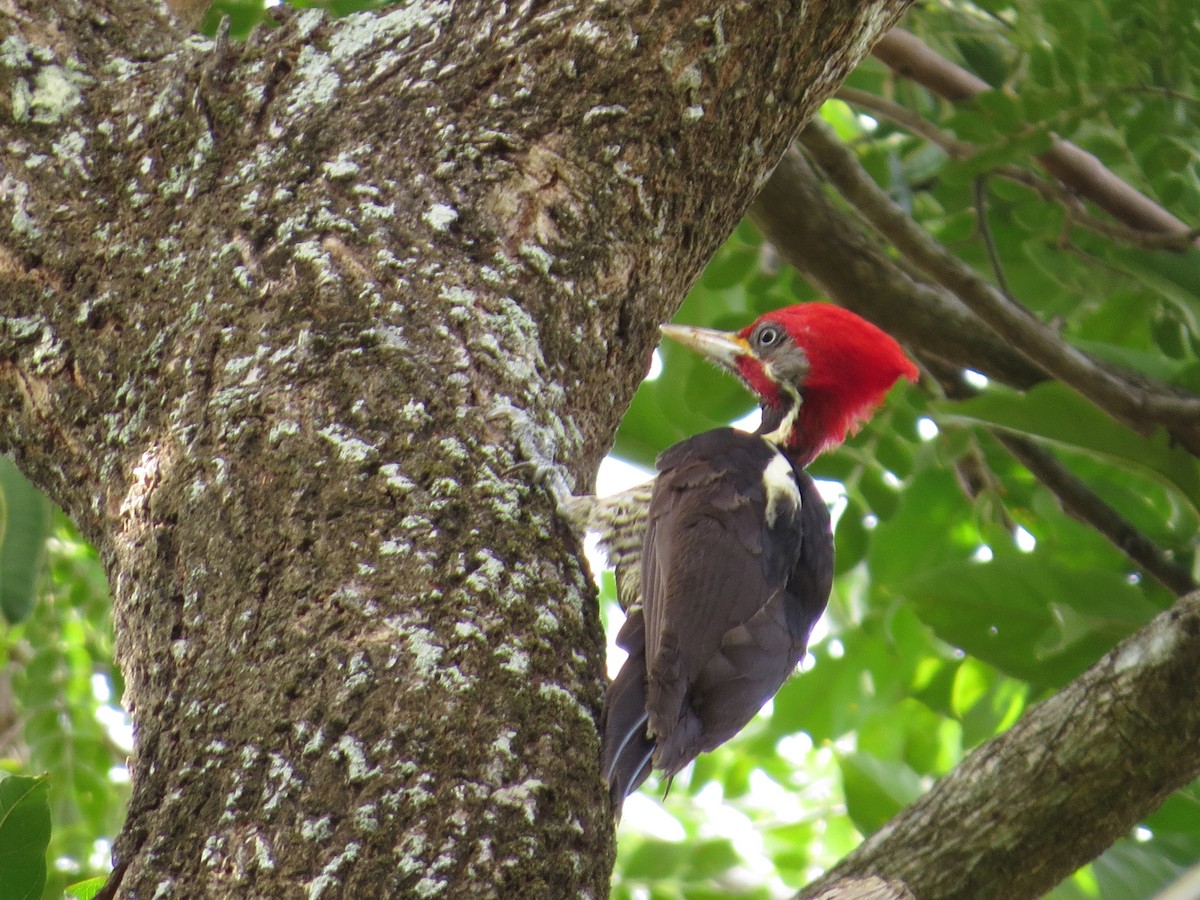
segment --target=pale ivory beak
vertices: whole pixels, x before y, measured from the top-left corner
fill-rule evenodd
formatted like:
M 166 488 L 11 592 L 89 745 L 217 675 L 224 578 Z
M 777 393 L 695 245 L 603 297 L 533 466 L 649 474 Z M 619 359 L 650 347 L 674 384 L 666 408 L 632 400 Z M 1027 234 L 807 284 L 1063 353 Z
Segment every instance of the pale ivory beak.
M 747 341 L 735 333 L 692 326 L 665 324 L 659 327 L 663 335 L 715 362 L 737 372 L 738 368 L 737 362 L 738 358 L 753 354 Z

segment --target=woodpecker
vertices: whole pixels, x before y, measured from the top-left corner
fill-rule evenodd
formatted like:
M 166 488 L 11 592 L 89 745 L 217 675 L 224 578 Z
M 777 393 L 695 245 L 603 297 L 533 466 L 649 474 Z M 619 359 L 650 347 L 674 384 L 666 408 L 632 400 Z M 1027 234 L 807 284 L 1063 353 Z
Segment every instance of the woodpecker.
M 826 606 L 833 578 L 833 542 L 828 511 L 805 467 L 822 452 L 836 446 L 873 412 L 899 377 L 915 380 L 919 371 L 890 336 L 853 313 L 827 303 L 805 303 L 767 313 L 735 334 L 688 326 L 663 325 L 661 332 L 736 375 L 759 398 L 763 421 L 754 434 L 723 427 L 683 440 L 660 455 L 653 486 L 604 499 L 572 498 L 565 510 L 578 529 L 596 532 L 616 571 L 619 598 L 627 616 L 616 641 L 629 655 L 607 692 L 603 717 L 602 763 L 615 811 L 655 768 L 671 778 L 702 752 L 710 751 L 737 734 L 778 690 L 805 654 L 809 633 Z

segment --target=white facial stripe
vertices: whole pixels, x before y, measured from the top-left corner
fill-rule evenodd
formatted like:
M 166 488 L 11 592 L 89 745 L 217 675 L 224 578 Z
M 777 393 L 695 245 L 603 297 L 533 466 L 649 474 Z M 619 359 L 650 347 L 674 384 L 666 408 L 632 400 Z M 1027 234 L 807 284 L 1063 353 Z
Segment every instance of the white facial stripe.
M 777 445 L 785 445 L 793 430 L 802 405 L 802 400 L 786 382 L 780 384 L 781 389 L 793 400 L 788 411 L 777 428 L 773 431 L 762 436 L 767 440 Z
M 801 504 L 800 492 L 795 480 L 792 466 L 784 456 L 778 452 L 763 472 L 763 483 L 767 498 L 766 519 L 768 527 L 773 526 L 780 511 L 780 504 L 785 504 L 794 509 L 798 509 Z

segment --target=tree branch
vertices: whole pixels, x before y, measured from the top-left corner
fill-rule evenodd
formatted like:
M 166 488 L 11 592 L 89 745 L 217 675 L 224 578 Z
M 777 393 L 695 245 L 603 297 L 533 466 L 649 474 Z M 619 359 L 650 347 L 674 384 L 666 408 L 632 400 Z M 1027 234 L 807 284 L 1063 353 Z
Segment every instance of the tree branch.
M 991 328 L 1035 364 L 1084 395 L 1114 417 L 1147 434 L 1157 425 L 1166 426 L 1177 440 L 1195 454 L 1200 455 L 1200 397 L 1179 395 L 1163 384 L 1152 390 L 1128 382 L 1063 341 L 1055 332 L 1024 308 L 1010 301 L 911 220 L 871 179 L 850 149 L 840 142 L 826 124 L 814 120 L 800 135 L 800 142 L 847 200 L 910 261 L 958 297 Z
M 1180 235 L 1192 233 L 1190 227 L 1157 203 L 1141 194 L 1110 171 L 1095 157 L 1069 141 L 1056 139 L 1048 151 L 1036 157 L 1044 168 L 1078 194 L 1090 200 L 1120 221 L 1134 228 Z M 873 54 L 898 74 L 918 82 L 932 92 L 952 102 L 965 100 L 992 88 L 985 81 L 942 57 L 914 35 L 902 29 L 894 29 L 882 38 L 874 48 Z M 1200 238 L 1193 237 L 1193 242 L 1200 246 Z
M 853 106 L 865 109 L 902 127 L 906 130 L 938 146 L 953 158 L 960 159 L 968 157 L 978 150 L 975 145 L 962 140 L 899 103 L 868 91 L 843 85 L 834 96 Z
M 1181 232 L 1157 233 L 1131 227 L 1090 214 L 1076 196 L 1058 183 L 1015 165 L 1000 165 L 993 170 L 993 174 L 1029 188 L 1046 201 L 1056 203 L 1063 207 L 1072 223 L 1114 241 L 1118 241 L 1141 249 L 1186 251 L 1200 235 L 1200 227 Z M 843 86 L 834 95 L 847 103 L 880 116 L 939 147 L 954 159 L 967 159 L 979 150 L 975 145 L 961 140 L 901 104 L 863 90 Z
M 1200 681 L 1194 676 L 1200 665 L 1200 594 L 1192 593 L 1125 640 L 1062 691 L 1028 711 L 1011 729 L 980 747 L 924 795 L 867 840 L 831 872 L 804 890 L 800 898 L 815 898 L 843 879 L 870 875 L 903 883 L 922 900 L 1038 897 L 1126 833 L 1174 791 L 1200 776 Z
M 886 882 L 876 877 L 847 879 L 836 883 L 812 900 L 916 900 L 903 884 Z

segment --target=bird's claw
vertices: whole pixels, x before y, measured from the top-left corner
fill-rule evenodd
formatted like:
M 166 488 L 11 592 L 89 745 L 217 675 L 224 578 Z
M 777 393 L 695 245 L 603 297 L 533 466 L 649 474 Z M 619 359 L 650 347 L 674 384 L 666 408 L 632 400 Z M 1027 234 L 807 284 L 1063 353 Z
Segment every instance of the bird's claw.
M 572 492 L 561 465 L 554 460 L 554 442 L 549 439 L 548 430 L 534 421 L 526 411 L 510 404 L 504 404 L 493 409 L 489 414 L 489 418 L 506 422 L 515 444 L 516 455 L 524 460 L 510 468 L 506 474 L 522 471 L 530 473 L 530 481 L 539 485 L 551 493 L 560 507 L 572 497 Z

